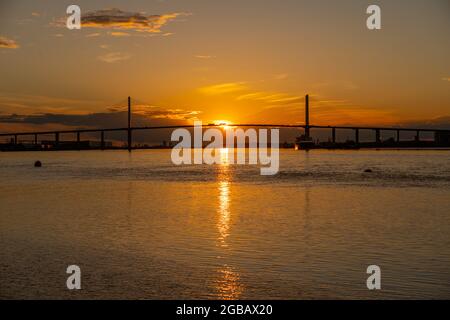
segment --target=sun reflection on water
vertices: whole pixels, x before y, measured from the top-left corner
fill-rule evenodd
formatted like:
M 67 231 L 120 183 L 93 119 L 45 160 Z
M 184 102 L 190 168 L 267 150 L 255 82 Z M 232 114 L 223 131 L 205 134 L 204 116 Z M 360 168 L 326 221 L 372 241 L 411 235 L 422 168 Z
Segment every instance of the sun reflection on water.
M 226 248 L 228 247 L 227 241 L 226 241 L 229 235 L 230 223 L 230 212 L 229 208 L 230 196 L 230 190 L 229 181 L 219 181 L 219 217 L 217 226 L 219 231 L 219 237 L 218 239 L 221 247 Z
M 220 156 L 221 170 L 219 176 L 219 180 L 222 179 L 227 179 L 229 174 L 229 167 L 228 167 L 230 163 L 229 162 L 229 149 L 227 148 L 222 148 L 220 149 L 219 150 Z
M 224 300 L 235 300 L 239 298 L 243 290 L 243 286 L 240 281 L 240 275 L 230 266 L 225 265 L 220 269 L 218 271 L 220 276 L 217 282 L 218 298 Z
M 218 234 L 217 242 L 221 251 L 220 255 L 221 259 L 225 259 L 227 254 L 231 249 L 228 239 L 230 235 L 231 213 L 230 205 L 231 199 L 231 176 L 229 158 L 229 151 L 226 147 L 222 149 L 220 149 L 221 163 L 219 167 L 218 178 L 218 208 L 217 212 L 218 216 L 217 224 Z M 231 266 L 224 263 L 218 270 L 219 277 L 216 281 L 216 288 L 220 299 L 238 299 L 241 294 L 243 287 L 240 281 L 240 274 Z
M 230 223 L 230 171 L 228 159 L 228 148 L 223 148 L 219 150 L 221 159 L 221 164 L 219 165 L 218 182 L 219 199 L 218 208 L 218 219 L 217 226 L 219 233 L 218 240 L 220 247 L 224 248 L 228 247 L 227 239 L 229 235 Z

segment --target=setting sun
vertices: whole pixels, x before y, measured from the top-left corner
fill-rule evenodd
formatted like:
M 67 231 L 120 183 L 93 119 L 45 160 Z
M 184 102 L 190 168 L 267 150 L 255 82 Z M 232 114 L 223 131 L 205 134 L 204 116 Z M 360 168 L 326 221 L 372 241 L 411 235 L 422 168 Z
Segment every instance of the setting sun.
M 232 128 L 233 123 L 227 120 L 215 120 L 214 123 L 214 125 L 219 126 L 223 129 L 228 129 Z

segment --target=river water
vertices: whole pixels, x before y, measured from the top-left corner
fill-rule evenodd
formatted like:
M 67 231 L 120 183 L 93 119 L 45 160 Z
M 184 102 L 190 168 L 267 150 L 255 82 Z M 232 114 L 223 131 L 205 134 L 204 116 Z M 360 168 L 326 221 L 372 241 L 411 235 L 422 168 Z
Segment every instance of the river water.
M 111 151 L 0 153 L 0 298 L 147 299 L 389 299 L 450 298 L 450 151 L 301 151 L 280 150 L 280 174 L 273 176 L 260 176 L 258 166 L 218 165 L 175 166 L 171 162 L 169 150 L 133 151 Z M 66 267 L 74 264 L 81 268 L 81 290 L 69 291 L 66 287 Z M 381 269 L 381 291 L 369 291 L 366 286 L 368 265 L 378 265 Z M 33 168 L 33 162 L 38 159 L 43 162 L 43 168 Z M 369 167 L 373 173 L 363 173 Z

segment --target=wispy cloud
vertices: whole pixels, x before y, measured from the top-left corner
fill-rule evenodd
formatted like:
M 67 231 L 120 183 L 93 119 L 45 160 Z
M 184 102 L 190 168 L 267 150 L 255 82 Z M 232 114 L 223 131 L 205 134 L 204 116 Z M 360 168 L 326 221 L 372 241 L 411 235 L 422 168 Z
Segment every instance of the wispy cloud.
M 359 85 L 356 83 L 350 80 L 340 80 L 342 81 L 326 82 L 322 82 L 310 84 L 312 88 L 321 89 L 327 88 L 332 89 L 345 90 L 350 91 L 354 91 L 359 89 Z
M 303 101 L 304 97 L 292 95 L 286 93 L 270 92 L 253 92 L 241 95 L 236 98 L 238 100 L 246 100 L 259 101 L 271 104 L 286 104 L 299 103 Z
M 82 15 L 81 22 L 83 28 L 108 28 L 122 30 L 131 30 L 140 32 L 159 33 L 161 32 L 161 28 L 178 17 L 190 15 L 189 13 L 170 13 L 158 15 L 146 15 L 142 13 L 132 12 L 128 12 L 115 8 L 109 9 L 93 11 Z
M 156 106 L 144 104 L 133 105 L 133 114 L 138 115 L 149 118 L 158 119 L 183 120 L 197 120 L 197 116 L 202 113 L 199 111 L 191 110 L 187 110 L 180 108 L 163 108 L 159 106 Z M 120 106 L 118 107 L 112 107 L 108 108 L 108 112 L 127 112 L 127 106 Z
M 193 57 L 200 59 L 211 59 L 216 57 L 209 55 L 208 55 L 196 55 Z
M 126 37 L 130 36 L 130 34 L 125 32 L 115 31 L 116 32 L 112 32 L 108 33 L 112 36 L 117 37 Z
M 231 98 L 237 101 L 248 101 L 257 102 L 265 107 L 271 107 L 291 105 L 302 103 L 304 101 L 304 97 L 281 92 L 265 91 L 257 91 L 251 88 L 249 84 L 245 82 L 233 82 L 229 83 L 217 84 L 199 88 L 199 91 L 204 94 L 211 95 L 225 95 L 231 96 Z
M 75 112 L 83 109 L 84 108 L 91 108 L 97 106 L 101 101 L 92 100 L 76 99 L 65 98 L 37 95 L 17 94 L 6 92 L 0 92 L 0 110 L 4 112 L 20 113 L 29 114 L 37 111 L 44 112 Z
M 94 37 L 98 37 L 102 34 L 98 33 L 90 33 L 85 36 L 89 38 Z
M 305 99 L 304 95 L 298 95 L 287 92 L 283 92 L 272 90 L 255 90 L 254 85 L 247 82 L 232 82 L 203 87 L 199 89 L 201 93 L 209 95 L 222 95 L 220 99 L 227 99 L 232 103 L 251 106 L 259 110 L 257 116 L 261 119 L 279 119 L 284 122 L 286 118 L 302 119 L 301 115 L 303 108 Z M 334 123 L 339 124 L 350 123 L 362 124 L 379 122 L 380 123 L 386 123 L 398 120 L 393 114 L 385 109 L 381 109 L 369 106 L 356 105 L 347 100 L 337 99 L 332 99 L 316 94 L 310 94 L 310 100 L 314 107 L 314 121 L 318 124 Z M 352 83 L 348 85 L 353 89 Z
M 277 80 L 284 80 L 288 78 L 289 76 L 288 74 L 284 73 L 283 74 L 279 74 L 275 75 L 274 79 L 275 78 Z
M 244 82 L 233 82 L 231 83 L 226 83 L 207 86 L 199 88 L 199 91 L 205 94 L 212 95 L 217 95 L 231 93 L 246 90 L 247 88 L 246 83 Z
M 132 57 L 131 56 L 131 55 L 125 53 L 117 52 L 112 52 L 98 57 L 98 59 L 104 62 L 109 63 L 115 63 L 121 61 L 127 60 Z
M 446 77 L 442 78 L 443 81 L 447 81 L 450 82 L 450 77 Z
M 3 36 L 0 36 L 0 48 L 13 49 L 19 48 L 20 47 L 17 42 L 11 39 L 7 38 Z

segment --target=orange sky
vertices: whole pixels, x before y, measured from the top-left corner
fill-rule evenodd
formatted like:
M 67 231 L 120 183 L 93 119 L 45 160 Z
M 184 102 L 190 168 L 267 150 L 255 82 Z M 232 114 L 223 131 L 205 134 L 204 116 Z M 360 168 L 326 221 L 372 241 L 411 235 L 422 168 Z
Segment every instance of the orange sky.
M 382 10 L 382 30 L 372 32 L 365 27 L 367 1 L 336 1 L 258 0 L 236 1 L 178 0 L 156 1 L 77 1 L 85 21 L 81 30 L 68 30 L 64 25 L 68 1 L 2 1 L 0 8 L 0 103 L 0 131 L 16 128 L 75 125 L 33 118 L 32 123 L 25 117 L 11 119 L 10 115 L 61 114 L 71 115 L 102 114 L 123 106 L 127 96 L 131 94 L 142 115 L 155 122 L 164 119 L 183 121 L 202 120 L 207 123 L 220 119 L 243 123 L 303 123 L 304 94 L 309 93 L 311 97 L 311 123 L 316 124 L 369 124 L 388 125 L 418 122 L 441 121 L 450 117 L 450 42 L 447 34 L 450 29 L 450 5 L 447 0 L 425 1 L 414 0 L 377 1 Z

